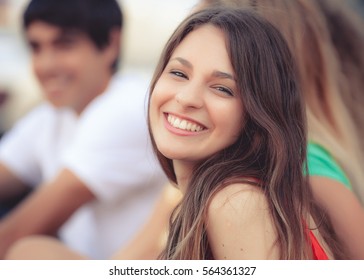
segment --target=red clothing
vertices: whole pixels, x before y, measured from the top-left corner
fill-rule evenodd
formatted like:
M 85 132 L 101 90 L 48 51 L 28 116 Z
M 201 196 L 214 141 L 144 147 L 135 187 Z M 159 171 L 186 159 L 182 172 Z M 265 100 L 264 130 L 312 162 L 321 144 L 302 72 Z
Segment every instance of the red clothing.
M 315 236 L 312 232 L 313 231 L 309 231 L 309 237 L 311 242 L 311 246 L 312 246 L 314 260 L 328 260 L 328 256 L 327 255 L 319 243 Z

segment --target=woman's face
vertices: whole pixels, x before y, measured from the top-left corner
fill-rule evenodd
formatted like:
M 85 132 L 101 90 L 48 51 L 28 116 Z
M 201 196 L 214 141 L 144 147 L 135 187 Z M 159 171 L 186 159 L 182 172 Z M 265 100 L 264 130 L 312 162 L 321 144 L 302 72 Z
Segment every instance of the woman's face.
M 151 128 L 158 150 L 166 157 L 175 160 L 187 161 L 191 163 L 203 160 L 231 145 L 236 141 L 242 129 L 243 117 L 243 106 L 240 99 L 233 69 L 227 51 L 224 33 L 216 27 L 206 24 L 189 33 L 175 50 L 156 84 L 151 96 L 150 107 L 150 116 Z

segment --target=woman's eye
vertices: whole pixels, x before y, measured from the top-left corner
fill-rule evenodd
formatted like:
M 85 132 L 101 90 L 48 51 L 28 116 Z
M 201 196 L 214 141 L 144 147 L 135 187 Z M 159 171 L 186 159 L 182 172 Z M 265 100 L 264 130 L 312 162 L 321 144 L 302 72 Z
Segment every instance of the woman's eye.
M 234 96 L 234 94 L 232 90 L 226 87 L 222 86 L 218 86 L 216 87 L 215 88 L 215 89 L 223 93 L 224 94 L 231 96 Z
M 176 76 L 179 77 L 187 79 L 187 77 L 183 72 L 175 70 L 171 70 L 170 72 L 171 74 Z

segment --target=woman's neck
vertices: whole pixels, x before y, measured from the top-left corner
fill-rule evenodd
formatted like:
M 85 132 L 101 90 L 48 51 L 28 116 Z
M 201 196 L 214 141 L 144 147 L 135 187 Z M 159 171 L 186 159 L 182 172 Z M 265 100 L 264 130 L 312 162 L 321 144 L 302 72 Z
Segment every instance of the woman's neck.
M 189 162 L 174 160 L 173 165 L 176 176 L 178 187 L 182 193 L 183 194 L 185 194 L 190 180 L 195 166 L 196 165 Z

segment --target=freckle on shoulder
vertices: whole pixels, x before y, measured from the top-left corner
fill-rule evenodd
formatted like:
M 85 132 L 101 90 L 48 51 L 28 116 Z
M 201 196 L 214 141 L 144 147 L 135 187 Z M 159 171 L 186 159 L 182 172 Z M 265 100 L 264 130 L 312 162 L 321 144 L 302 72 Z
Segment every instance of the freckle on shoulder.
M 263 210 L 268 208 L 266 197 L 262 190 L 259 187 L 243 183 L 237 183 L 226 186 L 215 194 L 210 203 L 209 208 L 209 212 L 213 212 L 218 211 L 227 210 L 231 209 L 239 212 L 242 211 L 246 211 L 247 209 L 256 210 L 258 209 Z

